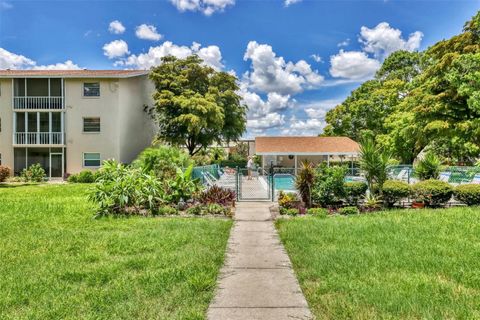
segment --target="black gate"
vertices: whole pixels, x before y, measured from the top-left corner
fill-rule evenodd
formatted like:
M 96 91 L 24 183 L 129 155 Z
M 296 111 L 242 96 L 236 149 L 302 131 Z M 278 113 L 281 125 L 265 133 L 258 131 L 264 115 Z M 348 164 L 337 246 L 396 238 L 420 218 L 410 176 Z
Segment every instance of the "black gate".
M 263 169 L 256 169 L 250 170 L 245 168 L 241 168 L 237 170 L 236 185 L 236 189 L 238 201 L 272 201 L 274 198 L 274 184 L 273 175 L 271 175 Z

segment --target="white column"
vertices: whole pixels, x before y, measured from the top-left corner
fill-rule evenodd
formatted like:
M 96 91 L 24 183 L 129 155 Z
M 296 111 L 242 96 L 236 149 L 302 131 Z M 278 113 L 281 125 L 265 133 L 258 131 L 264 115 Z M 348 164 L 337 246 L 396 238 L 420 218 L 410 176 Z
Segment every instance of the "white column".
M 65 144 L 64 141 L 64 112 L 61 112 L 61 141 L 62 145 Z
M 49 112 L 49 136 L 48 134 L 49 138 L 49 144 L 52 144 L 52 112 Z
M 24 134 L 25 138 L 25 142 L 27 145 L 29 141 L 28 140 L 28 112 L 25 112 L 25 118 L 24 116 L 25 120 L 24 118 L 25 126 L 25 130 L 24 128 L 25 133 Z
M 37 144 L 41 143 L 40 142 L 40 112 L 37 112 Z
M 13 131 L 12 129 L 13 135 L 13 143 L 15 144 L 17 143 L 16 139 L 17 118 L 17 112 L 14 112 L 13 115 Z
M 48 80 L 48 102 L 47 100 L 48 107 L 46 108 L 50 109 L 51 107 L 50 101 L 51 91 L 51 82 L 49 77 Z
M 331 155 L 327 154 L 327 164 L 328 168 L 329 166 L 330 162 L 329 164 L 330 160 L 330 156 Z
M 51 148 L 49 148 L 49 178 L 51 178 L 51 173 L 52 167 L 51 156 L 52 158 Z

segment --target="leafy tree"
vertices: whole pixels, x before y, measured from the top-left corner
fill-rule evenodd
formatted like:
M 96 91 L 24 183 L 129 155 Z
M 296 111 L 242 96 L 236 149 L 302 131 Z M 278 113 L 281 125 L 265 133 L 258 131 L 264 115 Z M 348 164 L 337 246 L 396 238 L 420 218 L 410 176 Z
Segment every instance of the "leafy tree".
M 236 93 L 238 89 L 236 77 L 225 72 L 221 72 L 203 64 L 202 60 L 195 54 L 184 59 L 178 59 L 172 56 L 162 57 L 162 64 L 152 69 L 150 73 L 150 79 L 154 82 L 156 89 L 154 96 L 155 104 L 154 115 L 159 128 L 158 138 L 174 145 L 185 146 L 191 156 L 215 142 L 228 141 L 234 141 L 240 138 L 246 128 L 246 106 L 241 104 L 241 97 Z

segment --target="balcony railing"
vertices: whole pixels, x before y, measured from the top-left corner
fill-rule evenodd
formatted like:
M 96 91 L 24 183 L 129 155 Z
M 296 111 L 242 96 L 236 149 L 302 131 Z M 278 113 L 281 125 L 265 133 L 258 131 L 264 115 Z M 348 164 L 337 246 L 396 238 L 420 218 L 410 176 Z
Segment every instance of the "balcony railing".
M 64 109 L 63 101 L 63 97 L 59 96 L 50 97 L 46 96 L 31 96 L 27 97 L 21 96 L 15 96 L 14 99 L 14 109 L 20 110 L 31 109 L 38 109 L 42 110 L 55 109 Z
M 13 140 L 14 138 L 13 144 L 22 145 L 64 145 L 64 134 L 60 132 L 36 132 L 32 133 L 18 132 L 14 133 Z

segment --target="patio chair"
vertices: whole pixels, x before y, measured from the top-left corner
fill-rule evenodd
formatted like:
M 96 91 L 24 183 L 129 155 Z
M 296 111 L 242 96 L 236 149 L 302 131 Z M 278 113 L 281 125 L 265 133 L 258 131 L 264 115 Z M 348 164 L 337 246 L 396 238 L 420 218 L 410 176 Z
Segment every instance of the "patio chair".
M 473 184 L 480 184 L 480 174 L 475 174 L 475 175 L 471 181 L 470 183 Z
M 449 182 L 451 176 L 451 172 L 441 172 L 440 175 L 439 179 L 440 181 Z

